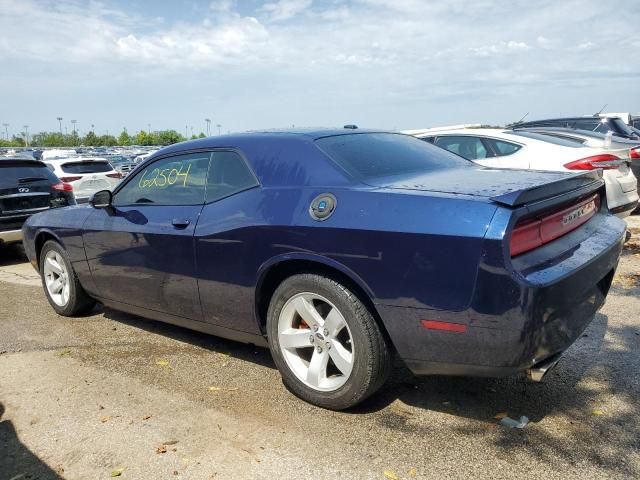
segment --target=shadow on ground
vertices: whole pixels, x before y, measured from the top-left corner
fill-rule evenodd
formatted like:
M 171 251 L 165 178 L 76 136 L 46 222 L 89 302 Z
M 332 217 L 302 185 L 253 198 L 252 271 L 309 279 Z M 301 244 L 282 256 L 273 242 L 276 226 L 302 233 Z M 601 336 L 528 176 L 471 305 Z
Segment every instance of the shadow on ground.
M 0 402 L 0 480 L 60 480 L 63 478 L 43 462 L 23 444 L 21 443 L 16 431 L 11 421 L 2 419 L 4 412 L 4 406 Z
M 258 365 L 274 369 L 276 368 L 268 349 L 256 347 L 250 344 L 245 344 L 206 334 L 185 328 L 133 315 L 97 305 L 92 314 L 102 313 L 104 317 L 148 332 L 160 335 L 204 349 L 217 353 L 229 354 L 238 359 L 251 362 Z
M 5 266 L 10 266 L 25 263 L 29 261 L 26 256 L 23 248 L 21 244 L 17 243 L 18 244 L 4 245 L 0 245 L 0 267 Z

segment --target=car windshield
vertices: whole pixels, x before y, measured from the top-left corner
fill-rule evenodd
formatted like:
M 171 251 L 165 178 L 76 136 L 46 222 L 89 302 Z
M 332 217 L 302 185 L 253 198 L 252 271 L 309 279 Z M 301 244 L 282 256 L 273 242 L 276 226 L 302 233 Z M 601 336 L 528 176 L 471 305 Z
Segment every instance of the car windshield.
M 430 171 L 447 168 L 470 167 L 471 163 L 446 151 L 414 137 L 402 134 L 386 133 L 358 133 L 323 137 L 316 140 L 316 145 L 341 167 L 356 179 L 363 181 L 386 177 L 425 173 Z
M 55 176 L 45 165 L 38 162 L 32 162 L 5 160 L 0 160 L 0 188 L 16 187 L 20 184 L 33 183 L 33 182 L 42 181 L 57 183 L 58 179 Z
M 78 174 L 102 173 L 111 171 L 112 169 L 111 165 L 105 161 L 84 161 L 80 162 L 70 162 L 62 164 L 61 168 L 64 173 Z
M 611 129 L 614 134 L 619 133 L 623 135 L 632 137 L 636 133 L 630 129 L 624 121 L 617 117 L 615 118 L 608 118 L 608 122 L 612 124 L 612 128 Z
M 575 148 L 579 148 L 584 146 L 583 141 L 576 139 L 561 138 L 551 133 L 521 131 L 515 130 L 517 131 L 510 132 L 510 134 L 535 140 L 543 141 L 549 143 L 560 146 Z

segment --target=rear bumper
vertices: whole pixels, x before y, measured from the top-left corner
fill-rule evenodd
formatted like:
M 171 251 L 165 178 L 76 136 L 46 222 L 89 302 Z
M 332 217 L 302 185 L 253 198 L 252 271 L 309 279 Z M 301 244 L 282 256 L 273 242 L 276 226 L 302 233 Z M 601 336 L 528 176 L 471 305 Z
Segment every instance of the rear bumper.
M 605 301 L 619 258 L 625 231 L 624 222 L 612 216 L 603 216 L 597 227 L 570 234 L 581 237 L 574 248 L 539 267 L 533 267 L 527 270 L 526 265 L 541 265 L 536 259 L 522 259 L 515 272 L 481 267 L 472 304 L 467 310 L 460 312 L 447 312 L 424 309 L 411 309 L 378 305 L 378 311 L 399 354 L 413 373 L 419 375 L 436 374 L 482 376 L 505 376 L 522 372 L 547 359 L 563 352 L 578 339 Z M 464 324 L 464 331 L 458 332 L 427 330 L 420 323 L 425 319 Z
M 11 230 L 9 231 L 0 231 L 0 244 L 5 244 L 16 243 L 22 241 L 23 236 L 22 234 L 22 230 Z
M 635 201 L 619 206 L 610 209 L 610 213 L 615 215 L 621 218 L 628 216 L 637 208 L 639 203 L 637 199 Z

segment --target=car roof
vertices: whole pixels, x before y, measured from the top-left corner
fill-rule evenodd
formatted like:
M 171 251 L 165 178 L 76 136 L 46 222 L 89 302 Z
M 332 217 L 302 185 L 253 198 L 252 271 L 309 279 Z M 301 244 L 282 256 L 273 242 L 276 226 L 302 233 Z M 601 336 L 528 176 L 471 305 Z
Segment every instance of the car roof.
M 42 161 L 35 159 L 31 157 L 9 156 L 7 157 L 0 157 L 0 163 L 7 162 L 33 163 L 34 164 L 40 165 L 46 167 L 46 165 Z
M 371 133 L 380 133 L 403 134 L 399 132 L 391 132 L 386 130 L 339 128 L 299 128 L 301 129 L 261 130 L 231 134 L 214 136 L 177 143 L 166 147 L 152 153 L 150 156 L 154 156 L 158 153 L 163 155 L 167 153 L 175 152 L 192 149 L 221 148 L 239 146 L 256 140 L 267 141 L 280 141 L 284 142 L 299 141 L 312 141 L 320 138 L 332 136 Z
M 506 133 L 505 129 L 497 128 L 489 128 L 471 127 L 455 128 L 446 127 L 442 128 L 435 128 L 419 130 L 407 130 L 402 133 L 413 135 L 419 137 L 445 135 L 467 135 L 502 136 Z

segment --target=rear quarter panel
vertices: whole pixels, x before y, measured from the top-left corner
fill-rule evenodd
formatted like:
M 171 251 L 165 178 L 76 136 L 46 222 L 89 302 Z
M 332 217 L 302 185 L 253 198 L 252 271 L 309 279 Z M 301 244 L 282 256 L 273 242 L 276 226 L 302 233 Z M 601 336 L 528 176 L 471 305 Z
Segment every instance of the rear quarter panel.
M 40 234 L 50 235 L 63 246 L 67 253 L 70 261 L 81 282 L 88 290 L 92 290 L 92 284 L 85 253 L 82 237 L 83 226 L 87 217 L 92 211 L 91 207 L 84 205 L 54 209 L 31 216 L 23 227 L 25 250 L 31 262 L 37 264 L 36 242 Z
M 444 194 L 440 196 L 376 189 L 306 187 L 293 189 L 274 187 L 249 190 L 222 201 L 205 206 L 196 229 L 196 251 L 201 297 L 205 314 L 213 322 L 229 322 L 230 327 L 254 332 L 258 327 L 254 315 L 255 288 L 260 282 L 260 277 L 274 264 L 292 259 L 304 259 L 326 264 L 346 273 L 368 293 L 374 304 L 449 310 L 464 310 L 471 299 L 482 248 L 482 241 L 496 208 L 490 203 Z M 308 208 L 316 195 L 331 192 L 337 198 L 337 209 L 330 218 L 321 222 L 312 219 Z

